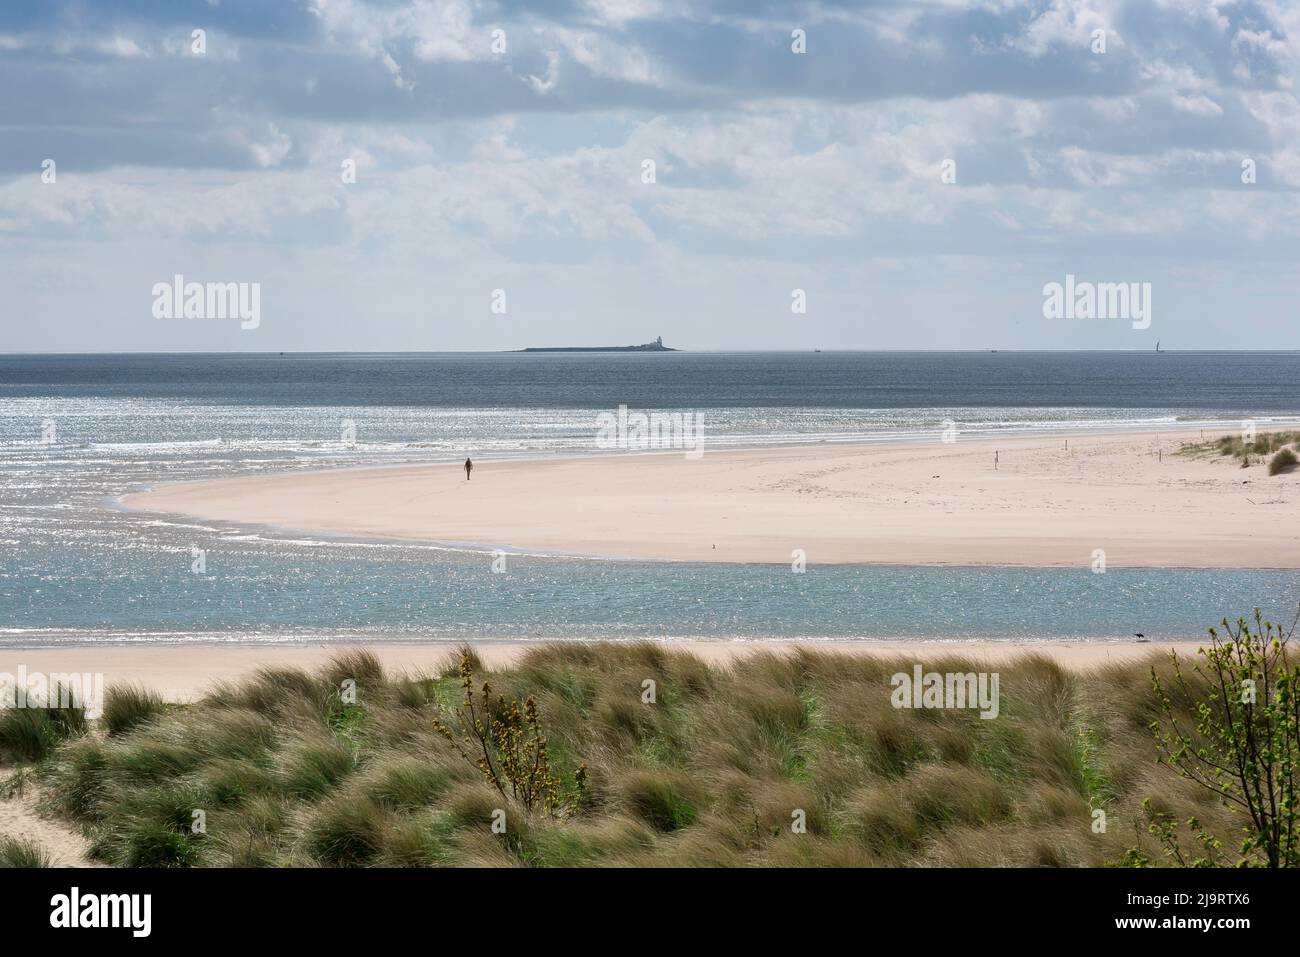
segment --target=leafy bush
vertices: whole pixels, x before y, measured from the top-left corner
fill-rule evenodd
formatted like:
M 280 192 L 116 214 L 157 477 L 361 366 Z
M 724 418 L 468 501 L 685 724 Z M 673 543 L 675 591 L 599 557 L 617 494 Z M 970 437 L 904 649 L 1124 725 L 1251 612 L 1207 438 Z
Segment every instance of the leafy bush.
M 460 732 L 459 736 L 440 720 L 434 718 L 433 729 L 453 746 L 461 757 L 478 768 L 486 780 L 504 796 L 517 801 L 530 813 L 537 808 L 556 815 L 567 808 L 561 796 L 561 780 L 552 773 L 547 740 L 543 733 L 535 699 L 528 696 L 521 711 L 518 700 L 497 695 L 494 702 L 491 685 L 485 682 L 477 699 L 473 688 L 472 659 L 468 653 L 462 653 L 459 666 L 462 700 L 456 712 Z M 586 769 L 585 765 L 579 767 L 575 776 L 575 788 L 580 794 L 585 785 Z
M 1294 663 L 1287 647 L 1296 623 L 1288 633 L 1264 619 L 1257 609 L 1253 629 L 1247 620 L 1223 621 L 1224 635 L 1210 628 L 1211 646 L 1199 651 L 1204 660 L 1193 668 L 1201 682 L 1189 682 L 1176 655 L 1171 658 L 1172 677 L 1164 680 L 1153 668 L 1152 680 L 1161 714 L 1152 724 L 1163 762 L 1241 815 L 1240 864 L 1274 867 L 1300 867 L 1300 807 L 1296 802 L 1300 778 L 1300 663 Z M 1169 814 L 1152 821 L 1149 828 L 1168 847 L 1177 842 Z M 1213 837 L 1207 846 L 1201 822 L 1189 819 L 1188 826 L 1208 849 L 1216 846 Z M 1196 716 L 1193 722 L 1181 717 L 1189 712 Z

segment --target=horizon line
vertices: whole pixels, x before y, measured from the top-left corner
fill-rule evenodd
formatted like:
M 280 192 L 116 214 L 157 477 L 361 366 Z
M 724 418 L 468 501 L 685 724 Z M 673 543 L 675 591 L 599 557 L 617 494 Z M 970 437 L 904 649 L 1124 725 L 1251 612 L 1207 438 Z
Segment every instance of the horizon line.
M 1219 348 L 1183 349 L 1072 349 L 1050 348 L 973 348 L 957 349 L 923 348 L 867 349 L 845 348 L 839 349 L 780 348 L 766 349 L 697 349 L 675 348 L 659 351 L 616 350 L 610 351 L 577 347 L 573 349 L 559 348 L 526 351 L 521 349 L 396 350 L 388 349 L 362 350 L 227 350 L 223 351 L 195 350 L 150 351 L 146 350 L 102 351 L 0 351 L 0 358 L 62 356 L 237 356 L 408 355 L 554 355 L 558 354 L 605 355 L 642 355 L 809 354 L 898 354 L 903 353 L 964 354 L 1033 354 L 1037 353 L 1076 354 L 1248 354 L 1253 353 L 1300 354 L 1300 348 L 1284 348 L 1262 347 L 1241 349 Z

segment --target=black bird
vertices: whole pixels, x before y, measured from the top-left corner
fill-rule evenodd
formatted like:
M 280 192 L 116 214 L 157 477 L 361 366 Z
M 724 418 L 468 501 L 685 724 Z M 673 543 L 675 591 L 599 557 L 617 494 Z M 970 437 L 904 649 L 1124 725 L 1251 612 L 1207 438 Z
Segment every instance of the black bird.
M 1135 637 L 1141 642 L 1145 642 L 1148 640 L 1143 633 L 1135 633 Z

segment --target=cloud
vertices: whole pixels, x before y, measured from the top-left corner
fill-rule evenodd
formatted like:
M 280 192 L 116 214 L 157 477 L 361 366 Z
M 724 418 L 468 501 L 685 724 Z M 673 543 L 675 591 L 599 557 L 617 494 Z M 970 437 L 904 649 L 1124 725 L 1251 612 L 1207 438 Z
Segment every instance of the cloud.
M 402 263 L 412 283 L 432 269 L 474 301 L 476 283 L 526 276 L 550 291 L 631 283 L 645 301 L 663 301 L 651 283 L 714 275 L 717 299 L 747 302 L 755 276 L 816 273 L 835 286 L 819 298 L 849 297 L 856 270 L 920 279 L 940 262 L 963 263 L 950 280 L 974 296 L 989 294 L 978 268 L 1014 275 L 1036 261 L 1112 261 L 1146 274 L 1202 261 L 1205 275 L 1233 275 L 1225 262 L 1293 260 L 1298 251 L 1300 14 L 1290 2 L 985 1 L 882 4 L 599 0 L 542 3 L 400 0 L 309 0 L 272 7 L 253 0 L 125 0 L 108 6 L 57 0 L 0 9 L 0 236 L 13 274 L 52 254 L 99 278 L 124 247 L 145 250 L 140 269 L 163 276 L 212 258 L 256 270 L 271 250 L 290 250 L 303 284 L 330 282 L 349 303 Z M 573 304 L 575 321 L 602 322 L 609 304 Z M 58 161 L 57 183 L 41 181 L 42 159 Z M 89 285 L 87 302 L 111 302 L 117 293 Z M 792 28 L 806 30 L 807 53 L 791 51 Z M 194 54 L 191 30 L 206 30 L 207 51 Z M 655 160 L 656 183 L 641 182 L 644 160 Z M 1241 182 L 1245 159 L 1257 165 L 1257 182 Z M 342 182 L 343 161 L 356 163 L 357 182 Z M 1093 52 L 1093 31 L 1106 31 L 1106 53 Z M 953 161 L 956 183 L 940 181 L 943 161 Z

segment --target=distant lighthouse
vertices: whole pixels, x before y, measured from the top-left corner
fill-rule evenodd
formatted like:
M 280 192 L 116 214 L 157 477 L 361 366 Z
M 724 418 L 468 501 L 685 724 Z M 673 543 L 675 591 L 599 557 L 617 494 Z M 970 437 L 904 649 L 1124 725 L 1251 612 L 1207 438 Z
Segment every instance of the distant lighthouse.
M 663 345 L 662 335 L 653 341 L 637 345 L 619 346 L 581 346 L 559 347 L 528 347 L 520 351 L 527 352 L 672 352 L 679 351 Z

